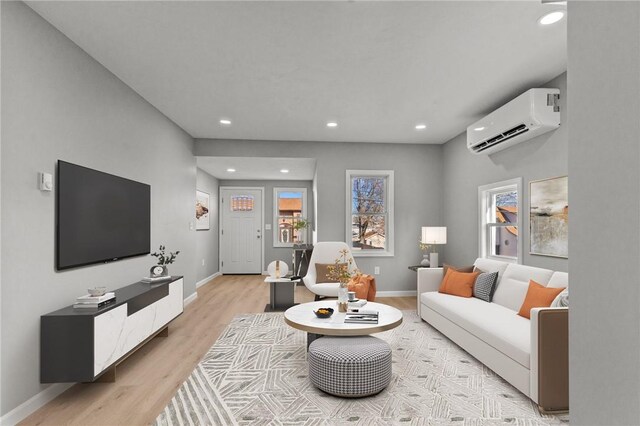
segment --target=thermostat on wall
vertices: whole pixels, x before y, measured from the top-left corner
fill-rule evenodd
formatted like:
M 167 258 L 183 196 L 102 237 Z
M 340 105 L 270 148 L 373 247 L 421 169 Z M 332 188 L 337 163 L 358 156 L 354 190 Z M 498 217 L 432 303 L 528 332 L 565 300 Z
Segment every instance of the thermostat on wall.
M 48 173 L 40 172 L 39 175 L 39 189 L 42 191 L 52 191 L 53 187 L 53 184 L 52 175 Z

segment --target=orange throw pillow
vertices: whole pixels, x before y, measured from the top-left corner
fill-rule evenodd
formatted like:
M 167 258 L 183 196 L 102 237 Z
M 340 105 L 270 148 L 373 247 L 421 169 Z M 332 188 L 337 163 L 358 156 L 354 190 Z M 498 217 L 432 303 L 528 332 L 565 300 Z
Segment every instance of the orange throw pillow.
M 448 294 L 468 298 L 472 297 L 473 293 L 473 287 L 477 277 L 481 273 L 477 272 L 468 272 L 470 273 L 459 272 L 449 268 L 443 280 L 439 289 L 440 293 Z
M 530 310 L 537 307 L 549 307 L 558 294 L 562 292 L 565 288 L 548 288 L 530 279 L 528 290 L 524 301 L 517 315 L 530 319 Z

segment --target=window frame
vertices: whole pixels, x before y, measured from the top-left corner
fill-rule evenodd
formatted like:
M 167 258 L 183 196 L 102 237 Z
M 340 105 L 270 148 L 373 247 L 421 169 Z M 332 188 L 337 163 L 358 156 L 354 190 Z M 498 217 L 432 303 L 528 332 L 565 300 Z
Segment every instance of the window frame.
M 479 237 L 478 241 L 479 251 L 479 257 L 513 263 L 523 264 L 523 250 L 524 230 L 522 225 L 523 219 L 523 179 L 520 177 L 512 179 L 484 185 L 478 187 L 478 203 Z M 489 222 L 488 218 L 491 213 L 490 208 L 493 205 L 491 200 L 494 194 L 510 191 L 511 190 L 516 190 L 518 195 L 517 200 L 518 218 L 515 225 L 518 229 L 517 250 L 517 257 L 491 255 L 491 240 L 490 229 L 492 228 L 513 226 L 513 223 L 507 223 Z
M 346 170 L 346 184 L 345 225 L 345 240 L 351 251 L 354 257 L 394 257 L 394 170 Z M 385 178 L 385 203 L 386 211 L 385 244 L 386 246 L 384 250 L 360 249 L 353 247 L 352 236 L 352 179 L 355 177 L 381 177 Z
M 302 192 L 302 210 L 301 217 L 308 219 L 307 214 L 307 188 L 295 187 L 274 187 L 273 210 L 273 223 L 274 223 L 272 232 L 273 236 L 273 247 L 288 247 L 292 248 L 295 244 L 308 244 L 309 235 L 308 228 L 306 230 L 305 228 L 304 241 L 300 242 L 283 243 L 279 241 L 279 218 L 286 217 L 289 216 L 280 216 L 279 213 L 278 203 L 279 193 L 284 192 Z

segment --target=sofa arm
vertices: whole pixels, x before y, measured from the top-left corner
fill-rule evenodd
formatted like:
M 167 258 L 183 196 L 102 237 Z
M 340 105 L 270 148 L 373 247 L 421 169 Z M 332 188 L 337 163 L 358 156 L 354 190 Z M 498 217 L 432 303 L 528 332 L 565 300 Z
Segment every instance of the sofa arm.
M 568 327 L 568 308 L 533 308 L 530 313 L 531 322 L 530 395 L 531 399 L 537 403 L 543 411 L 566 411 L 569 407 L 569 394 Z
M 420 296 L 422 293 L 429 292 L 438 291 L 443 277 L 443 268 L 419 268 L 417 271 L 417 311 L 419 318 L 421 315 L 421 305 Z

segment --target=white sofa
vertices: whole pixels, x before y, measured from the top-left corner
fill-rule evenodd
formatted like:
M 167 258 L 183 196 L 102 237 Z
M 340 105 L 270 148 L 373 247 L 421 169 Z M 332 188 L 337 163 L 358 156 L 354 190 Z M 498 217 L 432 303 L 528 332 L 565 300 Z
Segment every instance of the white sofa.
M 548 287 L 568 287 L 568 273 L 486 259 L 478 258 L 474 264 L 478 269 L 489 272 L 498 272 L 498 283 L 491 303 L 475 298 L 466 298 L 437 293 L 443 277 L 443 268 L 422 268 L 418 270 L 418 299 L 417 308 L 419 316 L 530 398 L 546 411 L 562 411 L 568 409 L 568 308 L 536 308 L 532 310 L 530 320 L 517 315 L 526 295 L 530 278 Z

